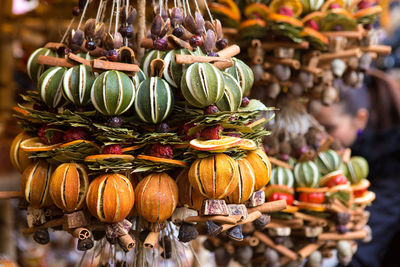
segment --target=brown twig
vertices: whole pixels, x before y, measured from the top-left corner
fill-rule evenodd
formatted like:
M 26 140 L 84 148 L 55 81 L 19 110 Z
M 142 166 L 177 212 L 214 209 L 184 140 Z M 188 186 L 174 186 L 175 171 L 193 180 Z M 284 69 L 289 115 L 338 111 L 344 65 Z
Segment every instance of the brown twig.
M 274 165 L 293 170 L 295 168 L 289 164 L 285 162 L 280 160 L 273 157 L 270 157 L 270 162 Z
M 24 196 L 24 194 L 22 192 L 18 191 L 0 191 L 0 199 L 4 199 L 19 198 L 23 198 Z
M 350 49 L 341 51 L 334 53 L 325 53 L 321 54 L 320 59 L 320 61 L 328 61 L 336 59 L 343 59 L 348 58 L 355 57 L 359 58 L 360 56 L 361 58 L 362 52 L 359 48 L 353 48 L 355 49 Z
M 74 62 L 72 62 L 64 58 L 58 58 L 49 56 L 41 55 L 38 58 L 38 64 L 40 64 L 52 66 L 58 66 L 63 67 L 70 68 L 75 66 Z
M 221 62 L 230 62 L 230 60 L 226 58 L 219 57 L 203 56 L 190 55 L 176 54 L 175 56 L 175 60 L 177 64 L 190 64 L 198 62 L 202 63 Z

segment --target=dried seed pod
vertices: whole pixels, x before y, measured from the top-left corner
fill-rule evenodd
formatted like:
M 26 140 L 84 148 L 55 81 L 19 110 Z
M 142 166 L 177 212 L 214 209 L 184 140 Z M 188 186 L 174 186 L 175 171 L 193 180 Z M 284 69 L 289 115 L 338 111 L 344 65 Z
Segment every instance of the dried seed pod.
M 74 163 L 65 163 L 58 166 L 53 173 L 51 177 L 50 188 L 50 194 L 56 206 L 65 211 L 70 212 L 81 209 L 84 203 L 85 198 L 88 188 L 89 180 L 84 166 L 80 164 Z
M 266 248 L 264 252 L 264 256 L 266 260 L 267 263 L 271 264 L 278 263 L 280 259 L 279 255 L 277 251 L 273 249 L 268 247 L 269 248 Z
M 71 33 L 69 43 L 69 47 L 74 51 L 79 50 L 81 47 L 85 39 L 85 35 L 83 31 L 79 29 L 77 30 L 72 30 Z
M 119 174 L 105 174 L 99 176 L 92 181 L 89 186 L 86 198 L 86 204 L 91 214 L 96 217 L 102 222 L 113 223 L 121 221 L 129 214 L 134 205 L 135 199 L 133 188 L 128 178 Z
M 365 71 L 369 69 L 372 62 L 372 58 L 370 53 L 364 53 L 361 57 L 359 61 L 359 68 L 363 71 Z
M 137 15 L 137 11 L 134 7 L 131 11 L 130 9 L 126 22 L 126 23 L 130 25 L 133 24 L 134 20 L 135 21 Z
M 331 68 L 334 75 L 338 77 L 342 77 L 342 76 L 346 69 L 346 65 L 344 61 L 341 59 L 334 59 L 331 63 Z
M 287 81 L 290 79 L 291 75 L 291 70 L 289 66 L 287 66 L 280 64 L 276 64 L 275 66 L 274 64 L 273 71 L 274 75 L 281 81 Z
M 189 181 L 188 175 L 189 169 L 185 167 L 179 174 L 176 179 L 179 190 L 179 204 L 183 206 L 183 205 L 187 205 L 188 207 L 196 210 L 200 210 L 203 202 L 206 198 L 199 192 L 195 190 L 194 189 L 191 185 Z
M 199 234 L 196 227 L 194 225 L 186 223 L 183 223 L 180 227 L 178 237 L 179 241 L 186 243 L 196 239 L 197 238 Z
M 157 14 L 153 20 L 151 27 L 151 35 L 152 39 L 155 39 L 160 38 L 161 31 L 163 26 L 163 21 L 162 17 L 158 14 L 158 16 Z
M 266 94 L 269 98 L 274 99 L 276 99 L 280 92 L 281 92 L 281 88 L 279 84 L 280 83 L 272 82 L 274 83 L 270 83 L 267 88 L 267 92 Z
M 197 35 L 203 35 L 204 31 L 204 26 L 205 22 L 203 17 L 200 12 L 196 11 L 195 14 L 196 31 L 194 33 Z
M 207 30 L 204 41 L 202 49 L 205 54 L 206 52 L 206 54 L 210 52 L 214 49 L 215 45 L 216 39 L 215 33 L 211 30 Z
M 269 224 L 271 220 L 271 217 L 268 215 L 263 214 L 261 217 L 254 221 L 253 222 L 254 227 L 258 230 L 261 231 L 265 229 L 265 226 Z
M 334 79 L 334 78 L 333 74 L 331 70 L 326 70 L 323 72 L 322 79 L 322 83 L 330 85 Z
M 102 36 L 103 36 L 105 29 L 105 27 L 104 23 L 97 23 L 95 29 L 95 33 L 93 37 L 93 41 L 98 45 L 100 45 L 102 40 Z
M 314 75 L 312 73 L 304 71 L 301 71 L 298 77 L 300 82 L 303 87 L 308 88 L 312 88 L 314 84 L 313 79 L 314 79 Z
M 222 226 L 219 225 L 210 220 L 209 220 L 205 222 L 205 226 L 206 226 L 207 233 L 210 237 L 214 237 L 221 233 L 222 231 Z
M 326 87 L 324 91 L 323 91 L 321 100 L 324 105 L 330 105 L 337 101 L 338 97 L 338 93 L 336 89 L 337 88 L 332 87 L 328 87 L 327 89 Z
M 34 232 L 33 239 L 38 243 L 44 245 L 49 243 L 50 241 L 49 233 L 47 229 L 39 229 Z
M 236 254 L 235 252 L 237 260 L 240 264 L 245 265 L 249 264 L 254 254 L 252 248 L 249 246 L 242 246 L 238 248 L 237 247 Z
M 237 225 L 227 230 L 226 233 L 229 238 L 236 241 L 242 241 L 244 237 L 243 236 L 242 229 L 242 225 Z
M 299 150 L 305 146 L 306 146 L 306 141 L 304 137 L 305 136 L 299 135 L 297 136 L 290 141 L 293 151 L 295 152 Z
M 320 144 L 323 137 L 323 135 L 321 131 L 317 128 L 315 127 L 311 127 L 307 132 L 305 135 L 306 140 L 307 144 L 311 146 L 315 146 Z
M 347 64 L 349 68 L 353 70 L 357 70 L 359 66 L 359 59 L 356 57 L 351 57 L 350 59 L 349 57 Z
M 300 96 L 302 95 L 304 90 L 303 89 L 303 85 L 298 82 L 293 82 L 292 86 L 289 87 L 289 91 L 292 95 L 296 96 Z
M 312 115 L 317 115 L 320 111 L 322 107 L 322 104 L 320 100 L 313 99 L 309 101 L 307 107 L 308 112 Z
M 164 21 L 167 20 L 168 16 L 168 15 L 165 9 L 163 8 L 161 8 L 161 17 Z M 154 14 L 158 14 L 159 16 L 160 12 L 160 6 L 156 6 L 154 9 Z
M 220 246 L 222 247 L 217 248 L 214 253 L 215 253 L 215 259 L 217 266 L 223 267 L 228 266 L 229 263 L 231 259 L 231 255 L 229 254 L 225 248 L 226 247 Z
M 195 20 L 191 14 L 187 14 L 184 21 L 185 28 L 193 34 L 197 33 L 196 32 L 196 24 Z
M 135 190 L 136 200 L 135 208 L 140 215 L 149 222 L 153 223 L 166 221 L 172 215 L 178 202 L 178 188 L 174 180 L 166 173 L 153 173 L 148 175 L 140 181 Z
M 222 27 L 221 23 L 219 19 L 214 19 L 214 27 L 216 35 L 217 40 L 219 40 L 223 38 L 223 34 Z
M 114 41 L 112 35 L 109 33 L 104 32 L 103 36 L 102 37 L 102 44 L 104 49 L 107 50 L 113 50 L 114 48 Z
M 183 24 L 183 16 L 182 9 L 180 8 L 174 7 L 173 9 L 172 7 L 170 18 L 171 16 L 171 24 L 173 28 L 174 28 L 179 25 Z
M 84 29 L 85 37 L 88 39 L 94 37 L 96 28 L 96 20 L 94 19 L 88 19 L 85 24 Z
M 118 49 L 123 46 L 123 38 L 120 32 L 116 32 L 115 34 L 114 32 L 113 39 L 114 44 L 113 48 L 115 49 Z
M 160 36 L 158 37 L 163 38 L 165 36 L 170 29 L 171 27 L 171 23 L 169 18 L 166 20 L 165 20 L 163 24 L 160 32 Z
M 45 160 L 40 160 L 28 166 L 23 173 L 21 177 L 21 192 L 23 192 L 26 200 L 32 207 L 37 208 L 47 207 L 51 205 L 52 201 L 49 192 L 49 187 L 51 175 L 55 168 Z

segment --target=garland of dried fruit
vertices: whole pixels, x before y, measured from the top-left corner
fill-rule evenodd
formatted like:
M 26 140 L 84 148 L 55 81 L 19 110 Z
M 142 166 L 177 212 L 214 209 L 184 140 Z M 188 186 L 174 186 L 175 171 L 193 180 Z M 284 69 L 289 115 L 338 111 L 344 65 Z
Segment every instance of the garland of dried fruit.
M 271 214 L 271 223 L 266 226 L 267 230 L 252 233 L 257 239 L 248 239 L 248 243 L 226 245 L 219 239 L 208 239 L 204 246 L 214 251 L 222 266 L 233 256 L 242 264 L 265 262 L 270 266 L 300 263 L 306 259 L 309 266 L 321 266 L 323 257 L 332 257 L 332 249 L 337 249 L 338 260 L 344 265 L 348 264 L 356 250 L 355 239 L 369 239 L 368 212 L 363 209 L 375 199 L 374 193 L 367 190 L 369 183 L 366 179 L 368 175 L 368 165 L 364 158 L 350 156 L 350 150 L 341 148 L 307 112 L 304 107 L 306 103 L 309 113 L 317 113 L 321 104 L 328 105 L 338 100 L 338 82 L 359 89 L 372 60 L 379 55 L 390 53 L 390 48 L 377 44 L 372 25 L 382 8 L 373 1 L 367 0 L 348 2 L 334 0 L 324 1 L 277 0 L 267 1 L 243 1 L 219 0 L 209 5 L 213 15 L 232 28 L 224 29 L 225 33 L 230 34 L 244 47 L 248 48 L 248 60 L 255 75 L 255 83 L 251 95 L 280 110 L 271 126 L 272 134 L 264 138 L 264 147 L 273 165 L 270 183 L 264 190 L 268 200 L 285 199 L 289 206 L 286 210 Z M 255 229 L 245 229 L 251 233 Z
M 16 117 L 24 131 L 15 138 L 10 153 L 12 163 L 22 174 L 20 192 L 1 192 L 1 197 L 20 197 L 25 200 L 28 226 L 22 233 L 31 234 L 38 243 L 45 244 L 50 241 L 48 228 L 65 231 L 78 239 L 77 248 L 85 252 L 94 246 L 93 255 L 102 264 L 114 258 L 113 253 L 104 253 L 105 248 L 127 252 L 134 248 L 133 260 L 140 263 L 157 261 L 159 257 L 170 258 L 178 245 L 178 241 L 189 242 L 202 233 L 211 237 L 220 236 L 244 243 L 251 235 L 243 233 L 242 228 L 253 225 L 262 230 L 270 219 L 266 214 L 286 208 L 286 200 L 265 203 L 264 187 L 270 179 L 271 165 L 268 157 L 260 146 L 262 137 L 268 134 L 263 125 L 273 118 L 273 111 L 257 100 L 249 100 L 246 96 L 253 84 L 253 73 L 247 65 L 234 57 L 240 51 L 237 45 L 229 46 L 222 34 L 222 27 L 218 19 L 204 20 L 197 6 L 191 8 L 188 2 L 174 1 L 175 6 L 167 11 L 162 0 L 154 11 L 154 18 L 148 35 L 140 44 L 148 50 L 138 66 L 130 43 L 134 34 L 133 24 L 137 11 L 126 1 L 112 0 L 111 14 L 106 23 L 107 1 L 100 1 L 96 18 L 84 19 L 87 9 L 92 7 L 90 1 L 81 0 L 72 13 L 80 19 L 78 27 L 67 32 L 61 43 L 50 43 L 32 53 L 27 64 L 27 71 L 32 80 L 37 83 L 37 91 L 27 93 L 24 97 L 25 103 L 15 108 Z M 151 260 L 144 248 L 154 248 L 156 257 Z M 179 262 L 180 258 L 177 254 L 172 257 Z M 179 234 L 174 236 L 176 226 Z

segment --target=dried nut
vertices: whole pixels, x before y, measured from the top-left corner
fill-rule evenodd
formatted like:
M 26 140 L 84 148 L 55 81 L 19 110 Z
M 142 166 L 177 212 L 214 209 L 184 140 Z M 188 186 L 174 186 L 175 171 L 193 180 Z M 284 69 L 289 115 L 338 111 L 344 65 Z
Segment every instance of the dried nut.
M 287 66 L 280 64 L 276 64 L 273 68 L 273 72 L 276 77 L 281 81 L 287 81 L 290 79 L 291 75 L 291 70 L 289 66 Z
M 331 66 L 333 74 L 338 77 L 341 77 L 346 69 L 346 65 L 344 61 L 340 59 L 335 59 L 331 62 Z
M 352 86 L 354 86 L 358 81 L 358 75 L 356 71 L 352 70 L 347 72 L 346 73 L 344 76 L 344 81 L 347 85 Z
M 254 254 L 252 248 L 249 246 L 242 246 L 237 249 L 235 254 L 236 254 L 237 261 L 242 265 L 247 266 L 245 265 L 249 264 Z
M 314 77 L 314 75 L 312 73 L 304 71 L 301 71 L 298 78 L 299 78 L 300 83 L 306 88 L 312 88 L 314 83 L 313 81 Z
M 348 60 L 347 64 L 350 69 L 354 70 L 358 69 L 359 63 L 359 59 L 356 57 L 352 57 Z
M 359 63 L 359 68 L 364 71 L 368 70 L 369 69 L 372 62 L 372 58 L 370 53 L 364 53 L 361 57 Z
M 123 38 L 120 32 L 115 32 L 117 33 L 114 33 L 113 37 L 114 45 L 114 49 L 120 49 L 118 48 L 122 47 L 123 43 Z
M 333 87 L 328 87 L 327 89 L 326 87 L 322 94 L 322 98 L 321 100 L 324 105 L 330 105 L 337 101 L 338 97 L 338 93 L 336 89 Z

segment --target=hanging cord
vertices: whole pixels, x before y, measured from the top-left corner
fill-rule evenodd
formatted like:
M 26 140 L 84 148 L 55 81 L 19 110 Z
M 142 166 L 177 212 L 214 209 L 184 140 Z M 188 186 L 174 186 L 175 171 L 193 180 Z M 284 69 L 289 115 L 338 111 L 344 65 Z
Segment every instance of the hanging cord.
M 203 0 L 208 14 L 212 23 L 214 24 L 214 20 L 211 13 L 206 0 Z
M 128 26 L 127 20 L 128 18 L 129 12 L 128 8 L 129 10 L 129 0 L 126 0 L 125 16 L 126 19 L 125 26 Z M 125 46 L 128 46 L 128 39 L 129 38 L 125 37 Z
M 188 0 L 186 0 L 188 14 L 191 15 L 190 5 Z
M 116 0 L 113 0 L 113 2 L 111 12 L 109 25 L 108 32 L 109 33 L 111 32 L 111 28 L 113 19 L 114 9 Z
M 162 16 L 162 12 L 163 0 L 159 0 L 159 15 Z
M 187 14 L 186 6 L 184 0 L 179 0 L 181 6 L 183 7 L 184 14 L 185 18 Z
M 97 11 L 96 18 L 96 25 L 99 21 L 100 17 L 102 13 L 103 4 L 103 0 L 100 0 L 99 6 Z
M 88 6 L 90 1 L 91 0 L 87 0 L 87 1 L 83 10 L 80 21 L 79 22 L 77 29 L 80 29 L 80 27 L 82 23 L 84 17 Z
M 115 35 L 118 31 L 119 22 L 120 16 L 120 0 L 117 0 L 116 5 L 116 20 L 115 24 L 114 33 Z
M 61 43 L 63 43 L 64 42 L 66 37 L 67 37 L 67 35 L 70 31 L 72 25 L 75 19 L 75 17 L 73 17 L 70 22 L 60 42 Z
M 104 20 L 105 15 L 106 11 L 107 7 L 106 9 L 108 2 L 108 0 L 105 0 L 105 2 L 103 4 L 102 12 L 100 18 L 100 20 L 101 24 Z

